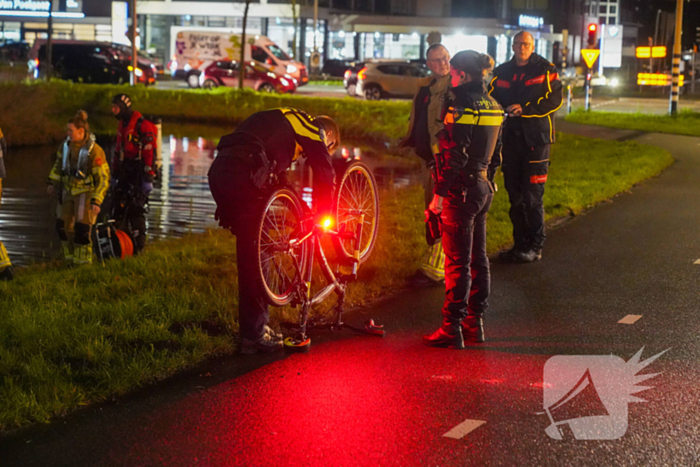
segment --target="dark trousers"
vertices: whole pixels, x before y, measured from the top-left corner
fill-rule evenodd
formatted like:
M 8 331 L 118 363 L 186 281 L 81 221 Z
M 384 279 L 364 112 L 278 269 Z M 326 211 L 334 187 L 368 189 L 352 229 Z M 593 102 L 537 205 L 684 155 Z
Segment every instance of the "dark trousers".
M 138 253 L 145 247 L 147 231 L 146 218 L 146 206 L 148 202 L 148 194 L 142 192 L 141 183 L 135 184 L 128 180 L 120 180 L 115 190 L 113 218 L 116 222 L 116 227 L 128 233 L 132 238 L 134 242 L 134 252 Z
M 543 200 L 549 165 L 550 145 L 527 147 L 522 132 L 505 132 L 503 143 L 503 160 L 502 169 L 504 176 L 505 187 L 508 193 L 510 204 L 510 217 L 513 227 L 513 236 L 515 248 L 522 251 L 533 249 L 542 249 L 546 237 L 544 226 L 544 207 Z
M 214 161 L 209 172 L 209 184 L 213 197 L 217 204 L 216 216 L 221 226 L 230 230 L 236 237 L 236 245 L 238 273 L 239 308 L 239 319 L 240 337 L 255 340 L 261 338 L 265 332 L 263 328 L 269 321 L 269 308 L 260 287 L 257 269 L 257 225 L 260 219 L 262 199 L 260 194 L 251 183 L 249 171 L 245 165 L 233 157 L 220 155 Z
M 480 179 L 476 184 L 466 189 L 466 197 L 456 192 L 445 198 L 443 203 L 442 220 L 443 224 L 442 243 L 445 255 L 445 278 L 446 294 L 442 312 L 443 318 L 452 322 L 460 322 L 467 316 L 483 316 L 487 309 L 490 290 L 490 275 L 489 262 L 486 251 L 486 220 L 493 198 L 492 186 L 485 180 Z

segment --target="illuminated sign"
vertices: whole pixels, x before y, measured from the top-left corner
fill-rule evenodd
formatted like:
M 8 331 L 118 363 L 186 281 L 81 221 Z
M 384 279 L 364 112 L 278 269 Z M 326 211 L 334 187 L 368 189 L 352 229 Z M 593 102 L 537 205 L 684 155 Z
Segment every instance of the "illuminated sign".
M 653 47 L 636 47 L 636 58 L 662 58 L 666 57 L 667 50 L 665 46 L 657 46 Z
M 653 73 L 639 73 L 638 76 L 637 84 L 641 85 L 658 86 L 670 86 L 672 83 L 672 75 Z M 684 86 L 684 76 L 680 74 L 679 79 L 679 86 Z
M 44 0 L 0 0 L 0 17 L 20 17 L 47 18 L 49 14 L 51 2 Z M 82 12 L 82 0 L 66 0 L 66 9 L 70 11 L 52 11 L 51 16 L 58 18 L 82 18 L 85 16 Z
M 537 17 L 526 15 L 520 15 L 518 21 L 518 26 L 526 28 L 533 28 L 537 29 L 544 25 L 544 19 L 541 17 Z
M 581 49 L 581 54 L 585 62 L 590 69 L 597 59 L 600 53 L 600 49 Z
M 50 7 L 50 1 L 18 0 L 0 0 L 0 10 L 9 10 L 22 11 L 37 12 L 41 11 L 44 12 L 48 12 Z
M 618 34 L 620 30 L 619 27 L 612 25 L 614 26 L 610 26 L 607 30 L 610 36 L 612 37 L 616 37 Z

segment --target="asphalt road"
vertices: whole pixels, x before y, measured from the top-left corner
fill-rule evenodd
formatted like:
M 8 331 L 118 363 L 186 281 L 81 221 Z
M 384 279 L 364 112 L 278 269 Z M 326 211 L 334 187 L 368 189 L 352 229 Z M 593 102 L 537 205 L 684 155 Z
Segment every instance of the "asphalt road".
M 698 296 L 700 233 L 700 138 L 583 127 L 561 122 L 561 130 L 610 139 L 630 139 L 667 148 L 677 160 L 665 173 L 550 231 L 543 261 L 528 265 L 493 264 L 493 295 L 487 323 L 487 343 L 461 351 L 423 347 L 420 337 L 437 326 L 444 291 L 439 288 L 407 290 L 359 312 L 358 320 L 370 315 L 386 325 L 389 334 L 383 339 L 345 334 L 314 334 L 310 354 L 222 358 L 129 397 L 78 412 L 50 423 L 0 437 L 0 464 L 4 466 L 103 465 L 111 466 L 330 465 L 338 466 L 379 465 L 453 466 L 488 465 L 698 465 L 700 461 L 700 364 Z M 648 401 L 627 403 L 636 374 L 660 374 L 640 384 L 650 388 L 635 395 Z M 576 419 L 561 425 L 564 440 L 551 439 L 545 431 L 551 423 L 545 407 L 555 422 Z M 645 368 L 632 357 L 643 347 L 641 361 L 668 350 Z M 629 315 L 642 316 L 633 324 L 617 323 Z M 592 440 L 576 439 L 587 434 L 617 439 Z M 564 394 L 573 387 L 584 389 L 569 400 Z

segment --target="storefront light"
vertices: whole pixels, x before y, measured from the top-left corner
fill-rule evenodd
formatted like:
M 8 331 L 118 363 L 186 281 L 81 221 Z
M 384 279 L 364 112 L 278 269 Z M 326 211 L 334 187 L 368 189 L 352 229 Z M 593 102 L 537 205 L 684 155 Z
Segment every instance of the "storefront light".
M 415 39 L 419 38 L 419 34 L 417 32 L 413 32 L 415 33 L 412 33 L 412 37 Z
M 379 32 L 375 32 L 374 35 L 375 39 L 379 39 L 380 38 L 380 34 Z
M 295 32 L 294 27 L 289 27 L 288 32 L 290 34 L 294 34 Z
M 15 17 L 28 17 L 45 18 L 49 17 L 48 12 L 16 11 L 0 11 L 0 16 Z M 84 13 L 53 12 L 51 17 L 58 18 L 79 19 L 85 17 Z
M 345 36 L 345 32 L 343 31 L 339 31 L 338 35 L 340 38 L 344 38 Z

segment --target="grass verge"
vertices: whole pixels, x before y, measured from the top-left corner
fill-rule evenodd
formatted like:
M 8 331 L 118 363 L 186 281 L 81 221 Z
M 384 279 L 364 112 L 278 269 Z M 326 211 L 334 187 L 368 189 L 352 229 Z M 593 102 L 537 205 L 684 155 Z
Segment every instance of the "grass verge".
M 141 257 L 70 270 L 54 263 L 23 268 L 13 283 L 0 283 L 0 409 L 0 431 L 48 419 L 79 407 L 116 396 L 173 374 L 213 356 L 233 352 L 235 345 L 232 336 L 237 330 L 237 308 L 235 240 L 228 232 L 217 230 L 202 235 L 155 243 Z M 562 134 L 552 152 L 552 167 L 545 197 L 548 219 L 576 214 L 662 171 L 673 162 L 669 152 L 632 142 L 610 142 Z M 379 241 L 369 261 L 360 270 L 360 279 L 348 291 L 348 305 L 359 305 L 405 285 L 406 278 L 415 271 L 425 250 L 422 225 L 423 197 L 421 187 L 383 191 Z M 488 222 L 488 250 L 493 253 L 510 241 L 507 194 L 503 190 L 497 193 Z M 273 309 L 273 321 L 295 317 L 291 309 Z M 320 311 L 329 311 L 330 301 Z
M 296 107 L 315 115 L 327 115 L 333 117 L 343 130 L 343 136 L 366 141 L 385 142 L 399 138 L 406 132 L 410 110 L 410 102 L 367 102 L 355 99 L 325 98 L 258 93 L 249 89 L 242 90 L 222 87 L 211 90 L 172 90 L 110 85 L 87 85 L 58 81 L 47 82 L 0 83 L 0 125 L 10 145 L 25 145 L 54 143 L 65 138 L 65 123 L 79 109 L 84 109 L 93 117 L 110 116 L 111 98 L 118 93 L 127 93 L 131 96 L 134 108 L 145 114 L 159 116 L 169 121 L 185 121 L 189 124 L 204 123 L 227 126 L 240 122 L 257 111 L 282 107 Z
M 632 114 L 596 111 L 586 112 L 581 110 L 573 112 L 565 117 L 566 120 L 575 123 L 594 125 L 617 128 L 661 133 L 665 133 L 695 136 L 700 136 L 700 113 L 688 110 L 681 110 L 676 117 L 665 115 L 656 115 L 636 113 Z

